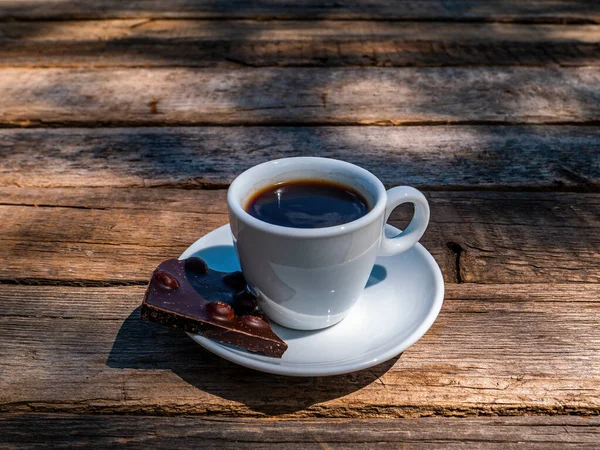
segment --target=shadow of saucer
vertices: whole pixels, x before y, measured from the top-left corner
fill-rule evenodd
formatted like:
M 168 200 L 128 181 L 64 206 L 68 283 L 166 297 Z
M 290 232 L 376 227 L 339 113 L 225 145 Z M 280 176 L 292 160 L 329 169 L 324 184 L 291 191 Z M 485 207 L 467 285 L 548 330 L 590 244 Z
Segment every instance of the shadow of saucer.
M 400 356 L 371 368 L 350 374 L 326 377 L 311 377 L 299 378 L 267 374 L 239 366 L 214 355 L 192 341 L 184 332 L 140 320 L 140 308 L 136 308 L 123 323 L 117 335 L 106 363 L 109 367 L 123 369 L 169 370 L 191 385 L 202 391 L 233 401 L 242 403 L 254 411 L 268 415 L 276 415 L 290 413 L 304 409 L 312 405 L 345 396 L 370 384 L 389 370 Z M 202 249 L 192 254 L 206 260 L 213 270 L 228 272 L 239 270 L 239 264 L 233 245 L 216 245 Z M 386 279 L 387 273 L 383 266 L 375 265 L 366 287 L 375 285 Z
M 242 403 L 253 411 L 272 416 L 292 413 L 306 408 L 312 405 L 348 395 L 370 384 L 389 370 L 400 356 L 372 368 L 350 374 L 327 377 L 316 377 L 298 378 L 267 374 L 233 364 L 212 354 L 193 342 L 184 332 L 140 320 L 140 308 L 136 308 L 123 323 L 117 335 L 106 363 L 108 367 L 121 369 L 128 368 L 146 370 L 170 370 L 186 382 L 200 390 L 225 399 Z

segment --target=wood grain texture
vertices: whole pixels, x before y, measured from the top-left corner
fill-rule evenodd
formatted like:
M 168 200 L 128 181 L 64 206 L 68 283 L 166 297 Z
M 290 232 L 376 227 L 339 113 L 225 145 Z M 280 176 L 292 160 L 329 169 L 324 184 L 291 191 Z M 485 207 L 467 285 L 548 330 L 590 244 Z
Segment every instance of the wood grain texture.
M 267 124 L 340 124 L 400 125 L 426 123 L 567 123 L 594 124 L 600 122 L 600 71 L 593 67 L 561 69 L 545 68 L 457 68 L 354 68 L 198 69 L 189 68 L 117 69 L 48 69 L 8 68 L 0 69 L 0 124 L 11 126 L 33 126 L 65 124 L 82 126 L 117 125 L 186 124 L 254 125 Z
M 443 310 L 431 330 L 402 356 L 374 368 L 348 375 L 322 378 L 294 378 L 274 376 L 240 368 L 201 349 L 183 333 L 139 320 L 139 308 L 145 287 L 84 288 L 37 286 L 4 286 L 0 293 L 0 410 L 4 412 L 47 412 L 157 414 L 188 414 L 286 418 L 341 417 L 351 418 L 544 414 L 598 414 L 600 410 L 600 342 L 596 328 L 600 315 L 600 286 L 587 284 L 545 285 L 462 285 L 448 285 Z
M 600 25 L 551 25 L 382 22 L 356 21 L 351 26 L 345 21 L 228 21 L 157 20 L 133 19 L 129 20 L 87 21 L 0 22 L 0 66 L 54 67 L 171 66 L 211 67 L 326 66 L 445 66 L 468 65 L 551 65 L 572 66 L 598 65 L 600 60 Z
M 43 19 L 62 20 L 67 19 L 130 18 L 211 18 L 288 19 L 341 19 L 426 20 L 430 21 L 445 20 L 511 22 L 512 21 L 562 23 L 600 23 L 600 9 L 596 3 L 585 0 L 512 0 L 411 0 L 399 2 L 391 2 L 383 0 L 358 0 L 342 3 L 330 1 L 302 0 L 291 3 L 277 0 L 261 0 L 257 1 L 233 0 L 215 2 L 208 0 L 177 0 L 168 2 L 160 1 L 136 0 L 125 2 L 114 0 L 95 1 L 91 0 L 30 0 L 17 2 L 10 0 L 0 0 L 0 20 L 23 19 L 32 20 Z
M 554 43 L 597 44 L 600 39 L 600 25 L 553 25 L 494 23 L 411 22 L 381 21 L 335 21 L 319 20 L 315 21 L 195 20 L 160 20 L 130 19 L 126 20 L 18 21 L 0 22 L 1 38 L 23 41 L 40 42 L 80 41 L 85 42 L 128 39 L 136 40 L 149 39 L 165 40 L 174 39 L 191 39 L 209 42 L 224 40 L 235 42 L 309 41 L 348 40 L 395 39 L 407 41 L 505 42 L 527 43 L 533 41 Z
M 1 188 L 3 203 L 0 207 L 0 258 L 6 262 L 0 266 L 0 280 L 34 283 L 115 284 L 145 284 L 154 267 L 162 260 L 180 255 L 195 239 L 228 222 L 225 190 L 210 191 L 147 189 L 35 189 Z M 440 264 L 447 282 L 502 283 L 599 282 L 600 248 L 600 194 L 464 192 L 431 192 L 427 194 L 432 208 L 432 220 L 422 242 Z M 391 216 L 391 223 L 401 228 L 407 224 L 407 210 L 400 209 Z
M 260 419 L 236 419 L 189 417 L 146 417 L 52 414 L 8 414 L 0 416 L 0 443 L 10 446 L 31 448 L 38 446 L 68 447 L 93 445 L 144 448 L 170 448 L 174 445 L 197 447 L 205 449 L 253 448 L 268 449 L 285 447 L 295 449 L 397 448 L 404 445 L 416 449 L 448 448 L 456 449 L 531 448 L 557 449 L 582 448 L 596 448 L 600 437 L 600 420 L 596 417 L 574 417 L 570 416 L 538 417 L 380 419 L 321 419 L 276 421 Z M 36 428 L 36 433 L 26 432 Z
M 345 160 L 359 165 L 373 172 L 388 186 L 407 184 L 430 190 L 449 189 L 500 189 L 600 191 L 600 130 L 595 127 L 545 126 L 455 126 L 415 127 L 238 127 L 99 129 L 0 129 L 0 186 L 41 187 L 172 187 L 180 188 L 225 187 L 240 173 L 257 164 L 273 159 L 298 156 L 320 156 Z

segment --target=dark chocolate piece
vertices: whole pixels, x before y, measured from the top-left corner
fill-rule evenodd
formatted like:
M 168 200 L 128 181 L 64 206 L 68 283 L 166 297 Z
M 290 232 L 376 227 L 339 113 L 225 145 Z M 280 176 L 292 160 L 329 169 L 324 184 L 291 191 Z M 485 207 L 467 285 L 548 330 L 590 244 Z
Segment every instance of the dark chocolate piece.
M 268 318 L 259 310 L 255 297 L 246 290 L 246 283 L 240 271 L 227 274 L 211 270 L 201 258 L 194 257 L 187 260 L 170 259 L 161 263 L 152 275 L 141 309 L 142 319 L 200 334 L 208 338 L 274 357 L 281 357 L 288 347 L 271 329 Z

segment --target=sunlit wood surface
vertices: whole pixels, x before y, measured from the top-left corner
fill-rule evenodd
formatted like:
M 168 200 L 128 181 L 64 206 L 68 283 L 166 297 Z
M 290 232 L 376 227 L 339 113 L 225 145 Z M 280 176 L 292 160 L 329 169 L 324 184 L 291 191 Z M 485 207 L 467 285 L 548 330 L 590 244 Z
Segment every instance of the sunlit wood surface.
M 104 446 L 222 448 L 505 448 L 599 448 L 600 439 L 600 3 L 581 0 L 434 0 L 326 2 L 318 1 L 228 1 L 0 0 L 0 446 Z M 432 207 L 432 222 L 422 242 L 438 261 L 447 286 L 443 311 L 429 332 L 404 354 L 372 369 L 344 376 L 297 379 L 267 375 L 236 366 L 205 351 L 180 332 L 139 321 L 139 307 L 149 275 L 159 261 L 177 256 L 200 236 L 227 222 L 226 188 L 239 172 L 268 159 L 306 155 L 333 157 L 361 165 L 379 176 L 387 187 L 405 183 L 424 190 Z M 398 210 L 390 219 L 397 227 L 406 224 L 408 211 Z

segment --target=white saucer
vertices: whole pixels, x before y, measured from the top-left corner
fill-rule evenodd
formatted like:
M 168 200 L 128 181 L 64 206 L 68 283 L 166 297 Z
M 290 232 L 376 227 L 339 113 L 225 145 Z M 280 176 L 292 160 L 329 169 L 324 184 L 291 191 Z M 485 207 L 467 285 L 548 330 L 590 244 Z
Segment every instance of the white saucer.
M 327 329 L 315 331 L 300 331 L 288 329 L 272 323 L 273 331 L 288 344 L 288 349 L 281 359 L 263 356 L 208 339 L 200 335 L 187 333 L 193 340 L 210 351 L 232 362 L 264 372 L 294 376 L 323 376 L 347 373 L 367 368 L 382 363 L 399 354 L 422 337 L 434 322 L 442 306 L 444 291 L 443 278 L 439 267 L 434 259 L 422 245 L 418 244 L 410 250 L 397 256 L 378 258 L 367 287 L 347 318 Z M 206 260 L 211 268 L 220 271 L 231 271 L 240 270 L 233 246 L 229 225 L 225 225 L 204 236 L 188 248 L 180 258 L 199 256 Z M 387 224 L 386 235 L 391 236 L 398 234 L 399 230 Z

